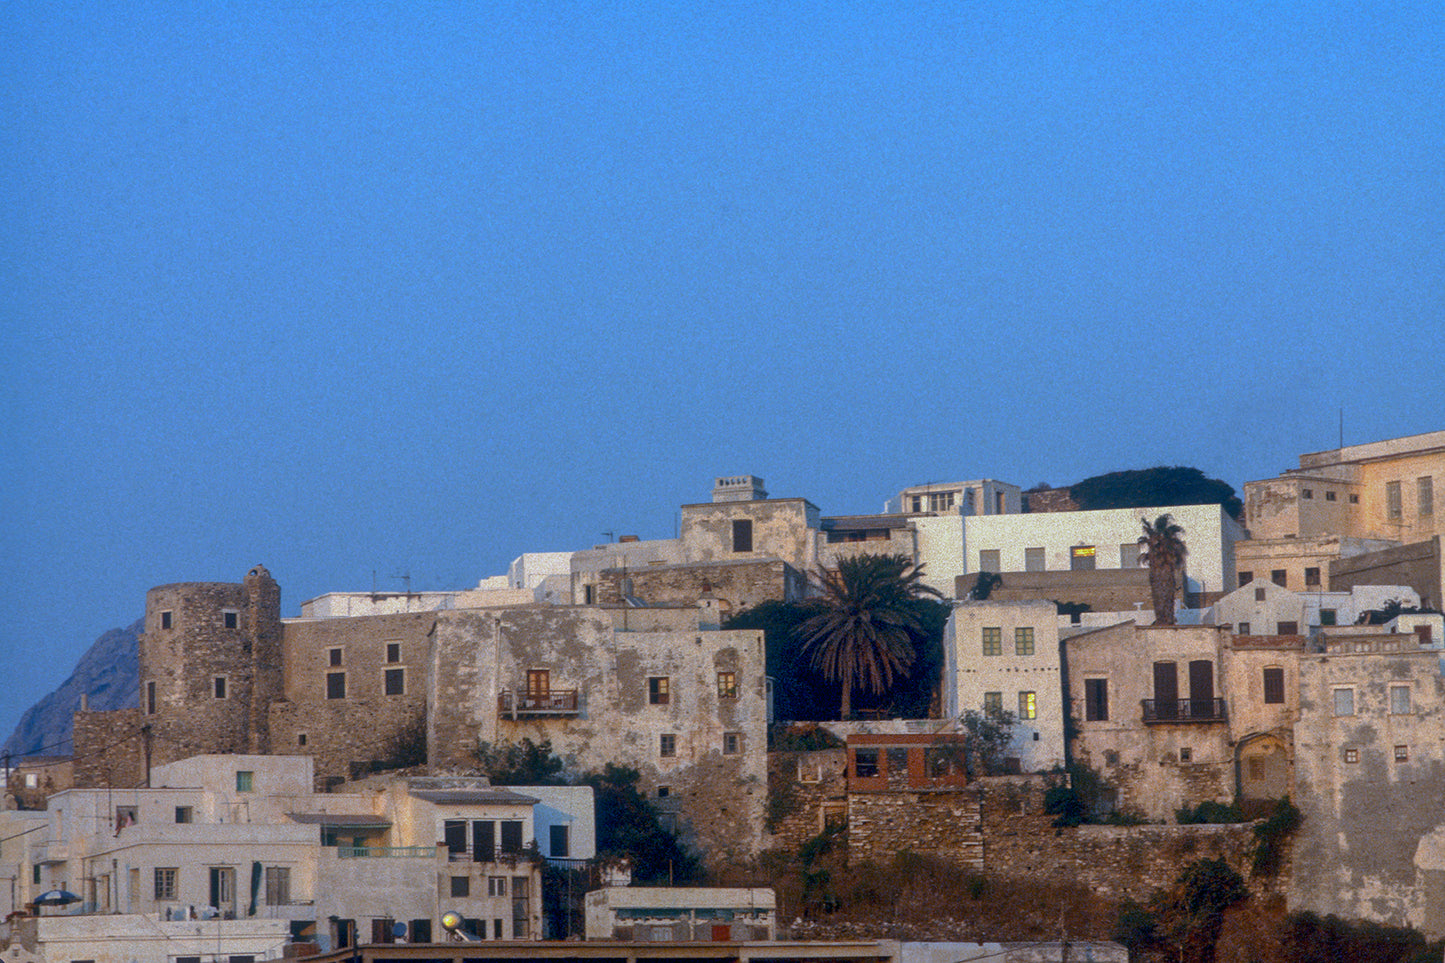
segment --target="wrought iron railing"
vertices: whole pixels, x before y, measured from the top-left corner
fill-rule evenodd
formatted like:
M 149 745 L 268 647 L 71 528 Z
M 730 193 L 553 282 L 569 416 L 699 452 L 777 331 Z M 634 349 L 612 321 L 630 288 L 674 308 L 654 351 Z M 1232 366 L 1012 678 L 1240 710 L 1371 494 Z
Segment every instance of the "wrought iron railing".
M 529 693 L 524 691 L 502 690 L 498 697 L 498 710 L 500 715 L 510 717 L 516 715 L 569 715 L 578 713 L 578 690 L 553 690 L 543 693 Z
M 1143 722 L 1148 723 L 1203 723 L 1227 721 L 1225 701 L 1223 698 L 1207 699 L 1143 700 Z

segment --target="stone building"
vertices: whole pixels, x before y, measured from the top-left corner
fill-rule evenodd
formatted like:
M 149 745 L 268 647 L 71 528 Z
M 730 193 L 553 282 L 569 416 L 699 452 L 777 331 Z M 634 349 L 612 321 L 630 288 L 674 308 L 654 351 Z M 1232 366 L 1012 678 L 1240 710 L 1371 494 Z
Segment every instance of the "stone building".
M 1295 800 L 1304 816 L 1295 844 L 1290 908 L 1416 927 L 1435 940 L 1445 935 L 1445 806 L 1441 806 L 1445 776 L 1445 690 L 1439 650 L 1422 648 L 1415 635 L 1377 629 L 1345 631 L 1325 636 L 1324 651 L 1301 656 L 1299 724 L 1295 728 Z

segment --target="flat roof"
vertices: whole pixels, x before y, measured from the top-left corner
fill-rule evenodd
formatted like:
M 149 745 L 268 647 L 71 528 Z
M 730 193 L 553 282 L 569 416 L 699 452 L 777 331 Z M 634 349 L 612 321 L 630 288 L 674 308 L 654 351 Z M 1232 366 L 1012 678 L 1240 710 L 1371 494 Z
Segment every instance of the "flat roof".
M 536 798 L 520 794 L 501 788 L 490 788 L 486 789 L 471 789 L 410 790 L 408 795 L 439 805 L 496 804 L 521 805 L 532 805 L 541 801 Z

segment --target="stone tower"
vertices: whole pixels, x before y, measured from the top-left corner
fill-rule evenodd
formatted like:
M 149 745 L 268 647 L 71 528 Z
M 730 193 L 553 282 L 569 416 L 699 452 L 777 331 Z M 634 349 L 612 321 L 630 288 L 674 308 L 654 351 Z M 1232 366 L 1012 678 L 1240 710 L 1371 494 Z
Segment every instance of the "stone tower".
M 281 697 L 283 681 L 279 587 L 262 565 L 250 569 L 242 583 L 176 583 L 153 588 L 147 593 L 145 627 L 139 646 L 141 720 L 150 726 L 153 763 L 161 763 L 200 753 L 266 753 L 269 749 L 267 722 L 269 704 Z

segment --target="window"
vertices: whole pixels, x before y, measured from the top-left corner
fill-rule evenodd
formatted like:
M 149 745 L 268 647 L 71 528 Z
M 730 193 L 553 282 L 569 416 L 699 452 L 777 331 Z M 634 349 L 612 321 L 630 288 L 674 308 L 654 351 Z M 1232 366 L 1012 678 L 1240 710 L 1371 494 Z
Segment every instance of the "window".
M 345 672 L 332 672 L 326 674 L 327 686 L 327 699 L 344 699 L 346 695 L 346 676 Z
M 470 896 L 470 876 L 450 876 L 450 896 L 453 898 L 466 898 Z
M 569 827 L 564 824 L 554 824 L 549 827 L 549 853 L 552 858 L 567 858 L 569 854 Z
M 1389 689 L 1391 714 L 1408 714 L 1412 713 L 1411 698 L 1411 688 L 1407 685 L 1391 685 Z
M 176 806 L 174 810 L 175 823 L 180 824 L 188 824 L 193 822 L 193 808 L 189 806 Z
M 493 921 L 493 939 L 500 940 L 504 938 L 503 924 L 503 920 L 499 918 L 495 918 Z
M 745 553 L 753 551 L 753 536 L 752 521 L 747 519 L 734 519 L 732 523 L 732 545 L 734 553 Z
M 308 733 L 297 733 L 297 745 L 300 747 L 305 747 L 308 743 Z
M 1305 487 L 1302 491 L 1302 496 L 1304 499 L 1311 500 L 1313 499 L 1313 490 Z
M 1325 490 L 1325 500 L 1332 502 L 1337 500 L 1337 496 L 1335 491 L 1331 490 Z
M 1003 710 L 1002 695 L 1002 691 L 984 692 L 983 707 L 985 714 L 995 716 L 1001 714 Z
M 1398 762 L 1408 761 L 1409 755 L 1407 745 L 1394 745 L 1394 759 Z
M 583 586 L 583 604 L 588 605 L 592 605 L 596 604 L 596 586 L 592 584 L 587 584 Z
M 1020 627 L 1015 629 L 1015 645 L 1016 655 L 1023 656 L 1035 655 L 1034 629 L 1030 627 Z
M 1267 597 L 1267 590 L 1264 588 L 1256 588 L 1254 592 L 1254 597 L 1256 602 L 1266 601 Z
M 164 630 L 168 630 L 173 628 L 173 612 L 168 610 L 160 612 L 160 627 Z
M 670 677 L 649 677 L 648 682 L 648 699 L 650 705 L 667 705 L 670 701 Z
M 1343 751 L 1343 758 L 1345 763 L 1350 764 L 1358 763 L 1358 750 L 1353 748 L 1348 748 Z
M 1349 504 L 1359 504 L 1359 498 L 1358 494 L 1352 493 L 1348 495 L 1348 500 Z
M 664 785 L 659 785 L 657 788 L 657 798 L 670 798 L 670 786 Z
M 1086 721 L 1107 721 L 1109 717 L 1108 712 L 1108 686 L 1107 679 L 1085 679 L 1085 715 Z
M 1002 627 L 983 627 L 982 632 L 982 655 L 987 656 L 997 656 L 1002 654 Z
M 1297 621 L 1289 620 L 1285 621 L 1281 621 L 1277 623 L 1277 635 L 1297 635 L 1299 634 Z
M 1306 586 L 1313 586 L 1317 587 L 1321 585 L 1321 575 L 1319 567 L 1305 567 L 1305 582 Z
M 1002 570 L 1001 561 L 1001 551 L 996 549 L 982 550 L 979 553 L 979 570 L 993 573 L 997 573 Z
M 1188 763 L 1192 762 L 1192 747 L 1181 747 L 1179 751 L 1179 761 L 1182 763 Z
M 1333 626 L 1337 625 L 1337 610 L 1328 608 L 1322 608 L 1319 613 L 1320 625 L 1325 626 Z
M 1264 701 L 1267 704 L 1284 704 L 1284 672 L 1282 667 L 1266 667 L 1263 671 Z
M 502 820 L 500 824 L 500 843 L 501 852 L 507 854 L 516 854 L 521 852 L 523 848 L 523 823 L 519 820 Z
M 488 877 L 488 886 L 487 895 L 490 897 L 505 897 L 507 894 L 507 877 Z
M 1399 519 L 1403 516 L 1401 486 L 1399 481 L 1386 482 L 1385 490 L 1386 498 L 1386 511 L 1389 519 Z
M 401 695 L 405 693 L 405 668 L 389 668 L 384 670 L 384 694 L 390 696 Z
M 1287 575 L 1286 570 L 1271 570 L 1271 581 L 1275 584 L 1282 587 L 1287 587 Z
M 147 680 L 145 690 L 145 706 L 147 715 L 154 715 L 156 712 L 156 682 Z
M 527 674 L 526 687 L 526 694 L 529 700 L 547 700 L 550 696 L 550 670 L 542 669 L 528 669 Z
M 1241 621 L 1238 625 L 1236 634 L 1241 635 L 1250 635 L 1252 627 L 1250 621 Z
M 1023 720 L 1031 720 L 1037 718 L 1036 691 L 1020 691 L 1018 695 L 1018 719 Z
M 1252 571 L 1240 571 L 1238 574 L 1238 583 L 1241 588 L 1253 581 L 1253 575 Z
M 665 733 L 660 735 L 659 748 L 660 757 L 667 758 L 671 758 L 676 756 L 676 734 Z
M 1133 569 L 1139 567 L 1140 545 L 1136 542 L 1120 544 L 1120 569 Z
M 1032 572 L 1040 572 L 1046 570 L 1046 561 L 1044 548 L 1040 547 L 1030 547 L 1025 549 L 1024 555 L 1025 559 L 1025 571 Z
M 717 693 L 719 699 L 735 699 L 738 695 L 736 672 L 717 672 Z
M 137 807 L 133 805 L 118 805 L 116 809 L 115 827 L 117 830 L 136 824 L 138 820 L 138 816 Z
M 343 649 L 338 647 L 329 649 L 328 656 L 328 664 L 332 667 L 338 667 L 342 665 L 342 657 Z
M 1334 708 L 1334 715 L 1338 717 L 1353 716 L 1355 712 L 1354 701 L 1354 692 L 1352 688 L 1337 688 L 1333 690 Z
M 854 750 L 854 775 L 858 778 L 871 778 L 879 775 L 879 750 L 875 748 L 861 749 Z
M 1095 570 L 1095 546 L 1077 546 L 1070 549 L 1070 570 Z
M 213 678 L 213 690 L 214 698 L 219 699 L 226 699 L 227 679 L 223 676 L 218 676 Z
M 398 642 L 386 642 L 386 663 L 399 663 L 401 660 L 401 644 Z
M 528 932 L 529 907 L 528 902 L 528 877 L 522 876 L 512 877 L 512 939 L 528 939 Z
M 238 628 L 238 612 L 231 610 L 223 610 L 223 622 L 224 628 L 233 630 Z
M 290 904 L 291 900 L 290 892 L 291 874 L 290 866 L 267 866 L 264 871 L 265 881 L 265 904 L 272 906 L 281 906 Z
M 154 871 L 154 898 L 158 901 L 173 901 L 178 898 L 177 883 L 178 869 L 171 867 L 157 867 Z
M 741 737 L 741 733 L 737 732 L 726 732 L 723 736 L 723 755 L 736 755 L 740 753 Z
M 235 783 L 237 792 L 252 792 L 254 789 L 254 771 L 236 771 L 236 778 Z
M 1417 512 L 1420 517 L 1433 516 L 1433 476 L 1423 476 L 1417 479 Z

